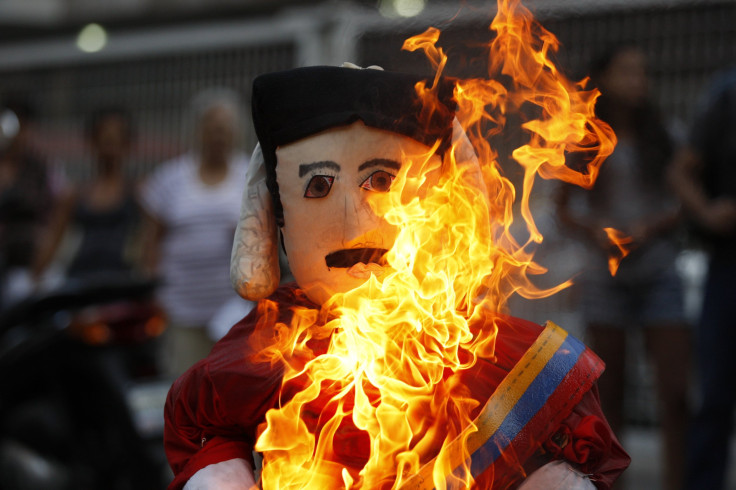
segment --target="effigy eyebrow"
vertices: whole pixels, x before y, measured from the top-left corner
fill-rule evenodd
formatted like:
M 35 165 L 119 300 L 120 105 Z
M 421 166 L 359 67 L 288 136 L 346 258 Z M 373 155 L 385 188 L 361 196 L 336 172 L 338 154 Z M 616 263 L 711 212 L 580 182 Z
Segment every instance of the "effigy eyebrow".
M 359 165 L 358 170 L 359 171 L 376 166 L 387 167 L 398 171 L 401 167 L 401 163 L 397 161 L 388 159 L 378 158 L 369 160 Z
M 305 164 L 299 164 L 299 177 L 302 177 L 312 171 L 318 169 L 325 168 L 329 168 L 339 172 L 341 169 L 340 165 L 335 162 L 331 161 L 321 161 Z

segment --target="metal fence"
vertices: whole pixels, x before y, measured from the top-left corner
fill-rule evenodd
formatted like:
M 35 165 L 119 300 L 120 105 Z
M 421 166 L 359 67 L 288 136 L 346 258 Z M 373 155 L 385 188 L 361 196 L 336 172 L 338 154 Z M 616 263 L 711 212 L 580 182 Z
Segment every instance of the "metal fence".
M 187 102 L 200 91 L 212 87 L 226 87 L 242 93 L 245 102 L 253 78 L 259 73 L 293 67 L 295 49 L 293 43 L 286 42 L 265 46 L 240 47 L 221 50 L 153 57 L 98 64 L 32 69 L 0 75 L 4 92 L 24 92 L 29 94 L 38 113 L 35 142 L 42 154 L 71 180 L 85 180 L 92 171 L 83 135 L 85 120 L 93 110 L 107 106 L 121 106 L 129 109 L 135 121 L 135 151 L 128 169 L 133 177 L 143 176 L 155 164 L 172 157 L 188 148 L 191 126 Z M 243 135 L 243 147 L 252 148 L 256 142 L 253 133 L 249 128 Z
M 592 59 L 615 44 L 633 43 L 643 48 L 649 57 L 654 96 L 666 117 L 689 121 L 695 106 L 698 93 L 717 70 L 736 63 L 736 1 L 708 2 L 703 1 L 650 3 L 646 2 L 560 2 L 564 6 L 554 7 L 555 2 L 537 2 L 536 16 L 546 28 L 556 35 L 561 44 L 557 60 L 565 73 L 575 79 L 583 78 Z M 461 23 L 450 23 L 441 36 L 440 44 L 456 53 L 456 62 L 447 69 L 451 75 L 468 76 L 481 76 L 485 68 L 484 60 L 478 59 L 479 49 L 474 46 L 488 40 L 491 15 L 478 12 Z M 376 63 L 392 69 L 426 70 L 426 64 L 418 54 L 402 53 L 400 49 L 404 39 L 420 32 L 421 26 L 415 24 L 407 28 L 393 27 L 364 33 L 359 48 L 359 59 L 365 63 Z
M 82 136 L 83 121 L 90 112 L 99 106 L 114 104 L 128 107 L 135 117 L 138 137 L 130 172 L 142 176 L 156 163 L 186 149 L 189 136 L 186 132 L 188 100 L 199 90 L 216 85 L 238 90 L 248 102 L 251 81 L 256 74 L 305 64 L 338 63 L 349 59 L 362 64 L 379 64 L 389 69 L 421 71 L 428 68 L 421 56 L 400 51 L 403 40 L 432 24 L 443 27 L 442 41 L 456 56 L 447 71 L 451 74 L 476 76 L 483 67 L 473 46 L 487 39 L 492 8 L 457 13 L 451 3 L 410 21 L 389 21 L 368 10 L 342 3 L 296 10 L 264 20 L 235 19 L 201 26 L 182 26 L 166 31 L 143 30 L 124 33 L 97 57 L 75 53 L 70 40 L 60 39 L 44 43 L 30 43 L 0 48 L 0 95 L 22 91 L 30 96 L 39 111 L 37 143 L 42 153 L 72 178 L 85 178 L 89 173 L 86 150 Z M 697 94 L 716 70 L 736 61 L 736 2 L 681 1 L 673 2 L 591 2 L 570 0 L 566 2 L 538 2 L 532 5 L 544 25 L 561 39 L 559 62 L 573 78 L 581 78 L 591 57 L 612 42 L 634 41 L 646 49 L 651 59 L 654 92 L 666 117 L 687 121 L 693 112 Z M 247 152 L 256 143 L 252 128 L 247 123 L 242 140 Z

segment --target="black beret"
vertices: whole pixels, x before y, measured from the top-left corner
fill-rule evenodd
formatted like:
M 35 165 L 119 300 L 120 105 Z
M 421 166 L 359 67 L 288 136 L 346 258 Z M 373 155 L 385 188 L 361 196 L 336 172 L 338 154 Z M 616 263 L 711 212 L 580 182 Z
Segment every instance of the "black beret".
M 409 74 L 370 69 L 360 69 L 325 66 L 314 66 L 260 75 L 253 81 L 252 108 L 255 130 L 262 149 L 267 171 L 269 188 L 274 198 L 275 213 L 280 226 L 284 223 L 275 175 L 276 148 L 334 127 L 349 125 L 359 120 L 368 126 L 401 134 L 430 146 L 439 140 L 441 154 L 451 142 L 455 103 L 452 101 L 454 85 L 449 79 L 441 79 L 433 95 L 434 99 L 429 105 L 418 95 L 415 86 L 422 80 L 428 88 L 433 84 L 433 79 Z

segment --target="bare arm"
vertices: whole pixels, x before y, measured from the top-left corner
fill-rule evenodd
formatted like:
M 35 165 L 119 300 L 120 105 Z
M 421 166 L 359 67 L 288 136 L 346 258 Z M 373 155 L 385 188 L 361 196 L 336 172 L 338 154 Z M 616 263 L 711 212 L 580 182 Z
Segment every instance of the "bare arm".
M 674 191 L 682 202 L 684 207 L 700 225 L 712 232 L 718 234 L 728 234 L 736 230 L 736 200 L 724 197 L 712 199 L 707 196 L 702 180 L 703 162 L 701 158 L 693 149 L 685 148 L 676 155 L 668 171 L 668 180 Z
M 636 224 L 627 231 L 633 239 L 635 244 L 642 244 L 647 242 L 653 238 L 666 233 L 675 228 L 682 218 L 682 209 L 678 206 L 653 216 L 649 216 L 645 221 Z
M 556 209 L 557 215 L 561 223 L 571 229 L 583 234 L 600 248 L 606 251 L 610 250 L 611 244 L 604 230 L 605 224 L 594 219 L 574 215 L 572 211 L 570 201 L 573 188 L 571 184 L 562 183 L 555 198 Z
M 147 275 L 154 276 L 157 274 L 160 260 L 161 245 L 166 232 L 166 227 L 160 220 L 144 210 L 143 215 L 143 232 L 141 262 L 143 272 Z
M 53 260 L 64 235 L 71 221 L 73 212 L 77 199 L 77 192 L 72 189 L 60 197 L 50 219 L 47 229 L 43 234 L 41 242 L 35 256 L 31 270 L 32 278 L 35 283 L 39 282 L 44 272 Z

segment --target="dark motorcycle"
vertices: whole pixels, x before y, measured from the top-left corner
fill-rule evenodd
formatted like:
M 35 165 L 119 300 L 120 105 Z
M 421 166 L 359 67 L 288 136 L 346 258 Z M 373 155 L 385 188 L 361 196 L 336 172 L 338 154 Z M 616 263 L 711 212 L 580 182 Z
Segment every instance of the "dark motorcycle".
M 95 489 L 145 490 L 163 488 L 170 477 L 162 450 L 163 401 L 171 380 L 160 377 L 157 367 L 158 339 L 165 328 L 165 319 L 153 296 L 156 283 L 149 281 L 119 280 L 100 283 L 70 284 L 52 293 L 27 299 L 0 315 L 0 489 L 42 489 L 46 490 Z

